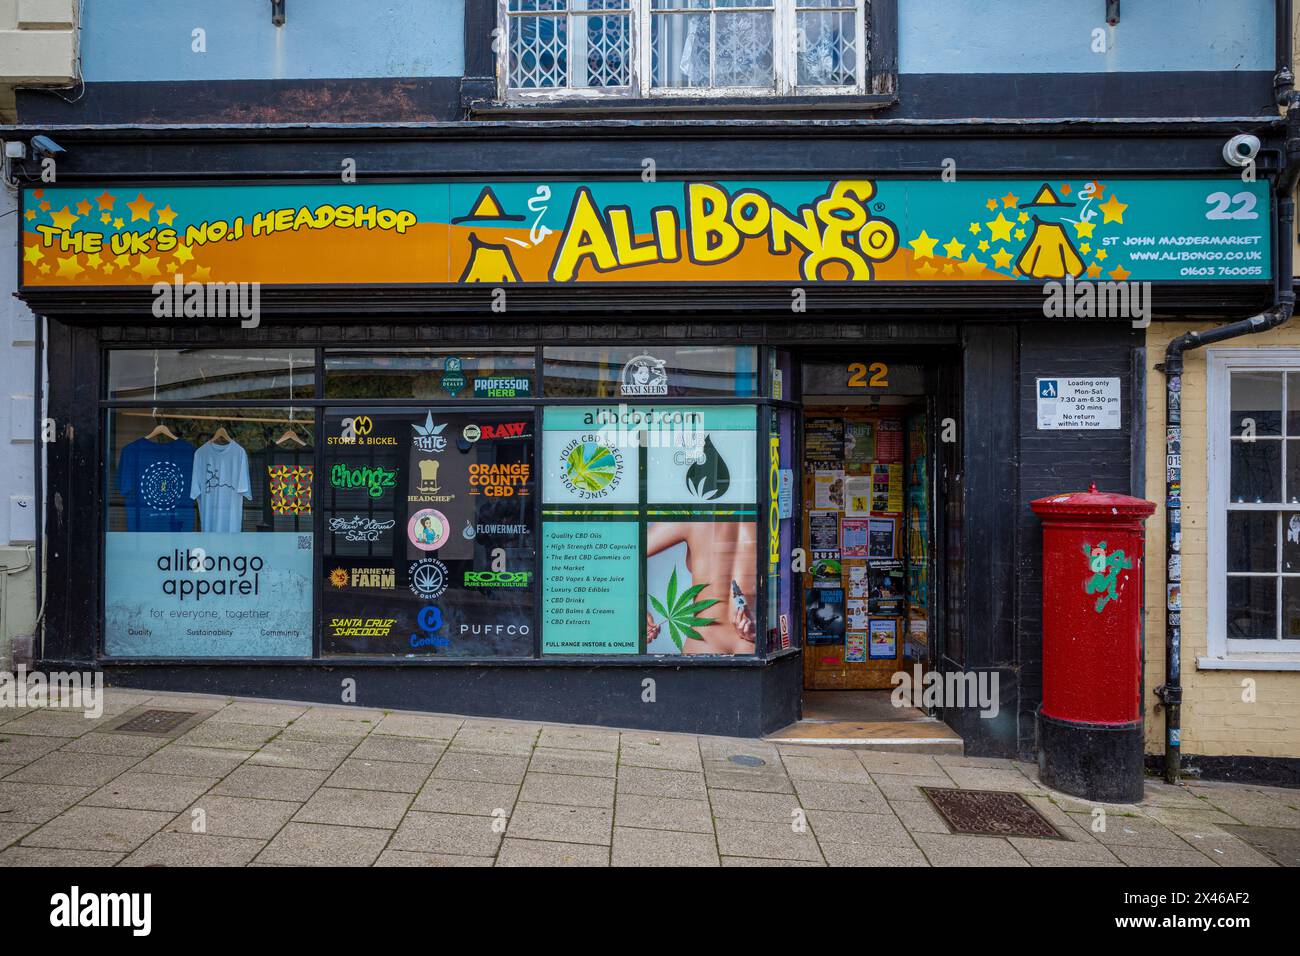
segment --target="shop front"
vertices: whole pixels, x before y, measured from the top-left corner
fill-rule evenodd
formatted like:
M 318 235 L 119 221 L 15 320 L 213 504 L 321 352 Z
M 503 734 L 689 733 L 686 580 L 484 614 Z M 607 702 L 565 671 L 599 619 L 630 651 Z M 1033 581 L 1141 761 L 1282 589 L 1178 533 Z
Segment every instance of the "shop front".
M 95 180 L 25 190 L 22 293 L 47 319 L 47 585 L 43 662 L 100 666 L 121 685 L 736 735 L 764 735 L 798 719 L 804 690 L 893 688 L 900 672 L 986 675 L 993 700 L 932 705 L 978 753 L 1032 752 L 1038 692 L 1038 531 L 1027 501 L 1094 482 L 1111 492 L 1142 491 L 1143 334 L 1126 315 L 1071 321 L 1045 313 L 1042 283 L 1072 276 L 1191 285 L 1168 261 L 1139 254 L 1166 236 L 1202 234 L 1215 249 L 1257 248 L 1259 271 L 1214 282 L 1216 304 L 1268 298 L 1271 257 L 1268 219 L 1206 222 L 1204 180 L 1103 177 L 1058 171 L 1029 177 L 937 178 L 452 179 L 361 184 Z M 1265 182 L 1243 188 L 1268 208 Z

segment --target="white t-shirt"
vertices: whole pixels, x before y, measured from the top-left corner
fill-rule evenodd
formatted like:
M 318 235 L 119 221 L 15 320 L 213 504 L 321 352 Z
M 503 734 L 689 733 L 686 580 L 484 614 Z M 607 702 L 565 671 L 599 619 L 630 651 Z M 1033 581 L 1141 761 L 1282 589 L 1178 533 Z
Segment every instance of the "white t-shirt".
M 243 500 L 251 498 L 248 456 L 244 448 L 236 442 L 219 444 L 209 441 L 198 449 L 194 457 L 190 497 L 198 500 L 200 519 L 200 530 L 207 533 L 236 532 L 242 531 Z

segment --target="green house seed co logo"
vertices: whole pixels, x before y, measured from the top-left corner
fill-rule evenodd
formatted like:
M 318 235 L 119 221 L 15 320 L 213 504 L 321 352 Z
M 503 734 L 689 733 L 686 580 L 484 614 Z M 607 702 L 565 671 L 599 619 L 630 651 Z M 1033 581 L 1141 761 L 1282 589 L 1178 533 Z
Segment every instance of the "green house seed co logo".
M 582 499 L 602 499 L 611 494 L 620 484 L 624 474 L 624 464 L 622 452 L 615 446 L 605 441 L 598 435 L 588 434 L 567 443 L 563 448 L 560 478 L 565 488 L 572 494 Z

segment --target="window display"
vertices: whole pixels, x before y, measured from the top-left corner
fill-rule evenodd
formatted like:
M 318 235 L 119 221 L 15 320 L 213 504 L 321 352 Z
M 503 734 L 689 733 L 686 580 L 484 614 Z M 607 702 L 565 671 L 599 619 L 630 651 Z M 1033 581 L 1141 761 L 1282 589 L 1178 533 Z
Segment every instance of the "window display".
M 370 398 L 420 399 L 441 401 L 527 398 L 535 394 L 533 384 L 535 349 L 488 349 L 466 350 L 422 348 L 399 349 L 325 349 L 325 397 L 330 398 L 363 399 Z
M 533 412 L 525 408 L 445 407 L 328 409 L 325 416 L 324 559 L 323 650 L 326 655 L 459 656 L 530 656 L 533 652 L 534 529 Z
M 152 401 L 251 400 L 310 398 L 314 395 L 315 373 L 315 349 L 170 348 L 166 349 L 122 349 L 109 352 L 108 373 L 108 397 L 118 401 L 141 399 Z
M 301 409 L 202 408 L 117 409 L 111 416 L 108 529 L 105 540 L 105 653 L 118 657 L 310 657 L 312 651 L 312 578 L 314 543 L 310 525 L 311 474 L 300 466 L 274 464 L 287 456 L 311 456 L 314 442 L 310 415 Z M 277 468 L 299 468 L 292 483 L 276 479 Z
M 726 396 L 747 397 L 757 394 L 757 370 L 756 349 L 706 346 L 668 346 L 649 349 L 639 346 L 604 348 L 545 348 L 544 353 L 545 395 L 558 397 L 647 398 L 698 396 Z
M 544 411 L 543 457 L 543 652 L 558 654 L 754 654 L 758 625 L 757 481 L 756 410 L 751 406 L 623 406 L 550 407 Z

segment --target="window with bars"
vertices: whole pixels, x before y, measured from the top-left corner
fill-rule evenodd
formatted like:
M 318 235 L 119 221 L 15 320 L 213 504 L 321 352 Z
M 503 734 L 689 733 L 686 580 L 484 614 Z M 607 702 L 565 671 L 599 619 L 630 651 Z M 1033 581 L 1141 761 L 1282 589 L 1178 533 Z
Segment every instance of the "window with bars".
M 1210 648 L 1213 656 L 1228 656 L 1234 653 L 1300 653 L 1300 354 L 1279 354 L 1242 349 L 1241 354 L 1212 358 L 1210 510 Z
M 507 99 L 540 99 L 575 96 L 622 98 L 727 95 L 749 96 L 860 93 L 865 89 L 867 61 L 867 0 L 498 0 L 505 42 L 498 44 L 498 67 Z

